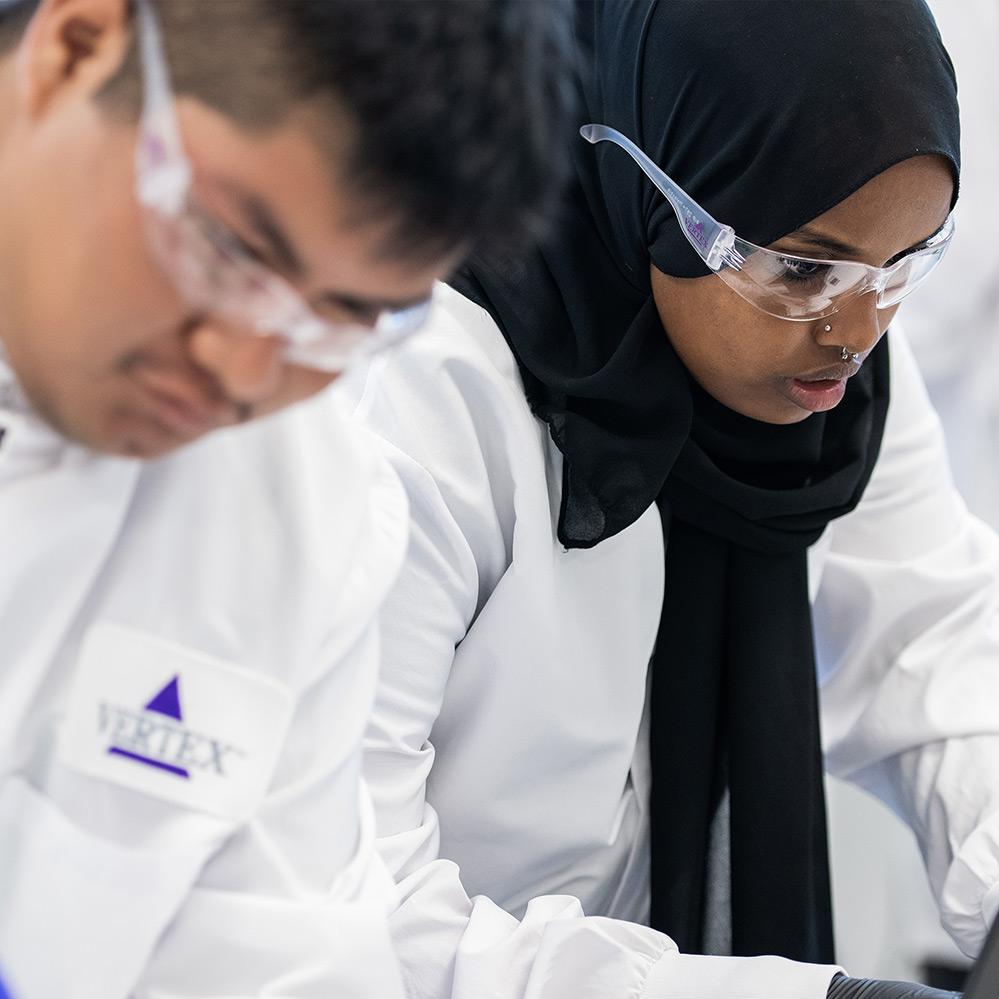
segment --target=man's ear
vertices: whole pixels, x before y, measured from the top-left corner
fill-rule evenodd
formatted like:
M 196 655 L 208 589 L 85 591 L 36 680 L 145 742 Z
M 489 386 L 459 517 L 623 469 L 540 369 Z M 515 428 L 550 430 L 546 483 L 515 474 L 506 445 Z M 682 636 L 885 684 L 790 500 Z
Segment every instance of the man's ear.
M 22 110 L 34 117 L 43 113 L 51 104 L 72 93 L 93 94 L 114 74 L 123 60 L 130 36 L 128 0 L 42 0 L 27 27 L 16 54 L 16 71 L 18 100 Z

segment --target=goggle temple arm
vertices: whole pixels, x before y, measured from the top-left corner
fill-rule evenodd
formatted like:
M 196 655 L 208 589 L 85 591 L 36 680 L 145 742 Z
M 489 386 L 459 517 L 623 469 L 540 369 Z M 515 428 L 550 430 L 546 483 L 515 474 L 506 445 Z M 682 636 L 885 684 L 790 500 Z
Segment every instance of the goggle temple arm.
M 173 105 L 172 92 L 156 19 L 149 0 L 136 0 L 134 11 L 143 75 L 143 105 L 140 122 L 140 132 L 136 152 L 136 165 L 139 198 L 145 204 L 173 216 L 180 210 L 191 180 L 191 168 L 183 149 Z
M 689 243 L 711 271 L 716 272 L 727 265 L 739 269 L 742 261 L 734 247 L 735 235 L 732 228 L 717 221 L 690 197 L 633 142 L 617 130 L 605 125 L 592 123 L 580 127 L 580 135 L 592 144 L 602 141 L 609 141 L 617 145 L 628 153 L 667 200 L 676 214 L 682 230 Z

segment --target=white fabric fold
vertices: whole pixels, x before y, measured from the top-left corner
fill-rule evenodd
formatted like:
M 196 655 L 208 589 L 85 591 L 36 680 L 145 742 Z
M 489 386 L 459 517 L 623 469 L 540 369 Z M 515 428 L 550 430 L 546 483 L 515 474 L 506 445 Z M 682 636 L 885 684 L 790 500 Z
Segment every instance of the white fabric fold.
M 642 925 L 648 914 L 647 736 L 642 723 L 648 668 L 663 601 L 664 538 L 654 507 L 622 534 L 591 550 L 563 551 L 554 532 L 560 503 L 561 458 L 527 404 L 514 359 L 489 315 L 449 289 L 440 289 L 431 327 L 397 355 L 374 364 L 352 400 L 354 418 L 378 435 L 411 500 L 409 553 L 384 615 L 384 659 L 373 718 L 366 739 L 365 770 L 378 812 L 382 854 L 400 886 L 401 903 L 392 917 L 392 932 L 410 999 L 581 999 L 599 982 L 602 996 L 823 995 L 832 969 L 694 955 L 674 961 L 669 939 Z M 936 776 L 931 766 L 897 766 L 906 753 L 929 761 L 938 741 L 959 755 L 966 738 L 999 735 L 999 578 L 996 537 L 969 517 L 951 483 L 939 428 L 900 330 L 892 328 L 892 397 L 885 440 L 869 488 L 857 509 L 834 524 L 809 552 L 828 765 L 894 803 L 918 827 L 918 815 L 939 800 L 923 846 L 938 893 L 948 884 L 951 928 L 973 950 L 998 883 L 986 827 L 998 799 L 999 759 L 989 756 L 973 769 Z

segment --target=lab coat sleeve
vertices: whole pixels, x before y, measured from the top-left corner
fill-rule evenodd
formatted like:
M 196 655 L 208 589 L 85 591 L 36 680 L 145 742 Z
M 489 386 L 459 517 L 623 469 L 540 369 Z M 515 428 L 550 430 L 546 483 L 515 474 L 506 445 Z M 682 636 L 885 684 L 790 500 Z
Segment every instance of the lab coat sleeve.
M 578 899 L 566 896 L 535 897 L 519 920 L 485 896 L 468 897 L 456 865 L 440 853 L 439 818 L 426 796 L 435 761 L 431 733 L 442 703 L 456 648 L 508 564 L 511 527 L 509 521 L 510 471 L 500 445 L 504 406 L 488 361 L 448 356 L 447 336 L 461 338 L 462 330 L 445 328 L 439 353 L 430 334 L 395 361 L 372 372 L 355 415 L 380 435 L 408 491 L 411 512 L 409 553 L 384 613 L 384 658 L 375 709 L 366 739 L 365 774 L 375 800 L 382 854 L 398 883 L 401 900 L 389 923 L 409 999 L 714 999 L 723 995 L 730 999 L 823 999 L 835 969 L 767 958 L 739 959 L 681 956 L 670 938 L 649 928 L 619 920 L 585 916 Z
M 37 787 L 24 781 L 4 787 L 0 808 L 1 961 L 17 999 L 125 999 L 233 999 L 263 995 L 292 999 L 321 996 L 348 999 L 401 999 L 401 984 L 387 928 L 387 915 L 396 900 L 395 888 L 375 850 L 373 810 L 360 781 L 361 740 L 374 694 L 380 651 L 377 612 L 404 552 L 405 501 L 394 475 L 383 465 L 381 479 L 364 501 L 372 509 L 365 525 L 357 522 L 353 564 L 344 579 L 344 598 L 334 621 L 315 629 L 315 656 L 295 679 L 295 707 L 270 786 L 247 822 L 236 822 L 158 800 L 52 762 Z M 314 611 L 292 621 L 320 621 L 318 591 Z
M 832 525 L 826 555 L 815 606 L 816 636 L 821 675 L 824 734 L 828 768 L 880 797 L 908 822 L 917 835 L 946 929 L 967 954 L 975 955 L 999 906 L 999 543 L 993 531 L 969 514 L 952 483 L 941 430 L 903 334 L 892 330 L 892 397 L 882 450 L 866 494 L 854 512 Z
M 378 610 L 404 552 L 406 506 L 403 493 L 387 464 L 375 463 L 378 470 L 368 497 L 367 527 L 352 540 L 353 568 L 344 583 L 345 602 L 341 603 L 318 659 L 321 664 L 300 692 L 275 781 L 259 813 L 211 858 L 154 952 L 135 999 L 206 999 L 225 996 L 340 997 L 347 999 L 401 999 L 401 984 L 385 920 L 396 899 L 395 887 L 375 849 L 374 813 L 360 776 L 362 738 L 374 695 L 380 657 Z
M 359 678 L 375 675 L 379 656 L 377 631 L 370 626 L 333 672 L 305 692 L 284 753 L 284 771 L 257 816 L 223 845 L 202 871 L 158 943 L 134 993 L 135 999 L 208 999 L 264 995 L 295 999 L 316 996 L 341 996 L 362 999 L 401 999 L 401 987 L 385 920 L 395 898 L 395 889 L 374 848 L 374 818 L 369 796 L 359 785 L 359 721 L 364 719 L 367 706 Z M 322 831 L 352 828 L 357 845 L 345 866 L 337 866 Z

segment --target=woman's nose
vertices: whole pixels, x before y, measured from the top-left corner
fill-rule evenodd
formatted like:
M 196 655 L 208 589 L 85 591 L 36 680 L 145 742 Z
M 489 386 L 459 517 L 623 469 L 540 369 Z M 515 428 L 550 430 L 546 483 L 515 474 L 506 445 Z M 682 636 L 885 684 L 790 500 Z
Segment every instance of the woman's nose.
M 188 339 L 188 350 L 192 361 L 215 379 L 226 398 L 236 405 L 237 409 L 258 407 L 278 391 L 282 379 L 284 340 L 277 336 L 264 336 L 237 331 L 207 320 L 192 329 Z
M 864 356 L 874 347 L 887 329 L 896 309 L 884 310 L 877 309 L 877 293 L 871 292 L 860 296 L 844 308 L 830 316 L 817 321 L 815 328 L 815 339 L 819 344 L 836 348 L 845 348 L 851 353 Z

